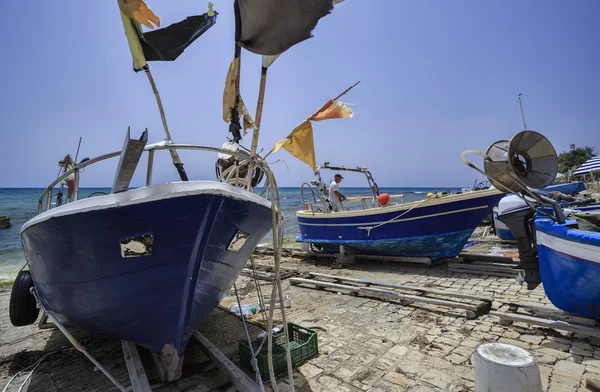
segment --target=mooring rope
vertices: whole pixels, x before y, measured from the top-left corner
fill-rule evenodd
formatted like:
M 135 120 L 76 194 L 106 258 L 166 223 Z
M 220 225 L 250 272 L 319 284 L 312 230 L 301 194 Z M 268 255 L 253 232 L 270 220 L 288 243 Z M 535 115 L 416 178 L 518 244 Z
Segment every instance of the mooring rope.
M 69 333 L 62 323 L 59 322 L 53 314 L 44 307 L 39 298 L 36 292 L 34 287 L 30 288 L 30 293 L 35 296 L 36 302 L 36 306 L 42 310 L 48 317 L 59 329 L 74 347 L 76 349 L 83 354 L 114 384 L 120 391 L 127 392 L 127 389 L 114 378 L 92 355 L 88 353 L 84 346 L 77 341 L 74 336 Z
M 236 284 L 234 282 L 234 289 L 238 305 L 243 326 L 251 354 L 251 363 L 253 368 L 255 372 L 256 381 L 259 385 L 261 391 L 264 391 L 264 387 L 258 366 L 252 343 L 243 312 Z
M 4 387 L 2 392 L 6 392 L 8 388 L 14 379 L 18 377 L 21 373 L 25 372 L 33 367 L 33 368 L 26 378 L 21 384 L 18 390 L 20 392 L 27 383 L 31 378 L 34 372 L 46 357 L 63 352 L 68 350 L 72 350 L 75 348 L 68 348 L 51 352 L 44 355 L 31 365 L 23 369 L 18 372 L 12 377 L 10 379 Z
M 436 198 L 433 198 L 429 199 L 429 198 L 421 201 L 409 209 L 405 211 L 401 214 L 385 222 L 383 222 L 377 225 L 371 226 L 360 226 L 356 229 L 362 230 L 366 230 L 367 232 L 367 236 L 371 236 L 370 235 L 371 230 L 375 229 L 384 225 L 391 223 L 396 220 L 400 218 L 414 209 L 424 204 L 429 200 L 433 200 Z
M 286 358 L 290 390 L 295 391 L 294 385 L 292 364 L 289 339 L 289 332 L 285 312 L 283 294 L 280 277 L 280 266 L 283 238 L 283 215 L 281 209 L 281 202 L 279 192 L 274 174 L 269 169 L 268 177 L 272 207 L 273 246 L 274 252 L 274 283 L 272 288 L 269 313 L 268 338 L 268 361 L 269 371 L 272 387 L 275 392 L 279 391 L 276 381 L 272 362 L 273 358 L 273 330 L 273 319 L 276 295 L 279 295 L 281 313 L 284 331 Z

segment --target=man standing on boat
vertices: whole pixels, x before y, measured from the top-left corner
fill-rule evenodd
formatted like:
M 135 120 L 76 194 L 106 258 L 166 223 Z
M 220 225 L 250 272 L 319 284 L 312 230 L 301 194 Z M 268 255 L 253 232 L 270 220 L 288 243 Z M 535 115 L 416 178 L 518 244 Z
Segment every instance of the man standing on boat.
M 332 211 L 336 212 L 340 211 L 338 206 L 339 202 L 348 199 L 344 195 L 340 193 L 339 188 L 339 184 L 343 178 L 340 174 L 335 174 L 334 179 L 329 186 L 329 197 L 332 207 Z

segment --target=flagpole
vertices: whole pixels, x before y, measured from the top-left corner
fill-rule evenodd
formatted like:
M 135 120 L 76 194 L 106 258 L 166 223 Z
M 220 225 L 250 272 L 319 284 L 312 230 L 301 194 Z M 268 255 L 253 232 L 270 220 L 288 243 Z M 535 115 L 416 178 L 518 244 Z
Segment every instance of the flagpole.
M 361 82 L 360 80 L 353 85 L 348 88 L 343 92 L 336 97 L 331 100 L 335 101 L 337 100 L 341 97 L 346 94 L 352 89 L 360 83 Z
M 519 102 L 521 111 L 523 124 L 524 125 L 524 129 L 526 132 L 527 128 L 525 120 L 524 113 L 523 109 L 521 95 L 523 94 L 519 94 L 518 97 Z
M 167 140 L 172 142 L 171 136 L 168 127 L 164 110 L 160 96 L 156 85 L 148 65 L 145 65 L 144 69 L 149 81 L 156 99 L 160 114 L 165 134 Z M 182 163 L 178 154 L 175 149 L 169 149 L 169 150 L 173 163 L 175 166 L 182 181 L 188 181 L 188 178 Z
M 252 187 L 252 179 L 254 175 L 254 164 L 252 161 L 256 156 L 256 154 L 260 130 L 262 114 L 263 110 L 264 96 L 266 88 L 266 83 L 268 67 L 263 66 L 261 70 L 261 75 L 259 91 L 255 119 L 255 125 L 252 139 L 250 156 L 251 160 L 249 163 L 249 168 L 247 176 L 247 188 L 249 191 Z
M 255 129 L 254 129 L 251 147 L 251 158 L 255 157 L 257 148 L 259 135 L 260 131 L 261 121 L 263 109 L 264 97 L 266 88 L 266 84 L 267 74 L 268 68 L 263 66 L 261 72 L 260 86 L 259 90 L 255 120 Z

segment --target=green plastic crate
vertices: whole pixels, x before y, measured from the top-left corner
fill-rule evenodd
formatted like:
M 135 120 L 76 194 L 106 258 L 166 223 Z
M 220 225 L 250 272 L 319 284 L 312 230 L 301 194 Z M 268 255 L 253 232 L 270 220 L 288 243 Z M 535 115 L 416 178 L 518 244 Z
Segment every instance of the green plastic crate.
M 316 332 L 293 323 L 288 323 L 290 350 L 292 361 L 292 366 L 297 367 L 308 359 L 318 355 L 318 338 Z M 284 333 L 283 329 L 279 332 L 273 334 L 273 369 L 276 376 L 287 373 L 287 366 Z M 270 379 L 268 363 L 268 342 L 266 339 L 260 352 L 256 356 L 258 367 L 262 378 L 265 380 Z M 251 362 L 252 354 L 245 339 L 239 342 L 239 352 L 241 365 L 249 371 L 254 372 Z M 251 342 L 255 353 L 258 349 L 263 339 L 262 337 Z

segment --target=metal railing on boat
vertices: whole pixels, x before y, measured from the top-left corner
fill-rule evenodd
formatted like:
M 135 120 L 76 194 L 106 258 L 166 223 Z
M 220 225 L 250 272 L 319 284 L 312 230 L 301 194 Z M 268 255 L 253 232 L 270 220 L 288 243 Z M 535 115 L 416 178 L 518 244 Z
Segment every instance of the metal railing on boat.
M 260 195 L 264 195 L 268 189 L 271 170 L 265 161 L 257 155 L 253 159 L 242 152 L 234 152 L 214 147 L 191 144 L 175 144 L 168 141 L 164 141 L 144 147 L 144 152 L 148 152 L 148 161 L 147 165 L 145 186 L 152 186 L 152 179 L 155 151 L 166 150 L 192 150 L 216 153 L 221 153 L 233 156 L 239 159 L 235 164 L 223 171 L 217 180 L 225 182 L 251 190 L 251 176 L 254 172 L 254 168 L 259 170 L 268 175 L 264 176 L 266 179 Z M 99 156 L 88 160 L 77 165 L 70 170 L 65 172 L 59 176 L 47 187 L 43 191 L 38 200 L 38 214 L 44 210 L 44 198 L 46 206 L 45 210 L 50 210 L 52 206 L 53 189 L 63 181 L 73 175 L 74 188 L 71 201 L 76 201 L 79 197 L 80 170 L 99 162 L 118 157 L 121 155 L 121 151 L 117 151 Z M 247 165 L 249 167 L 248 176 L 245 178 L 240 176 L 240 169 Z

